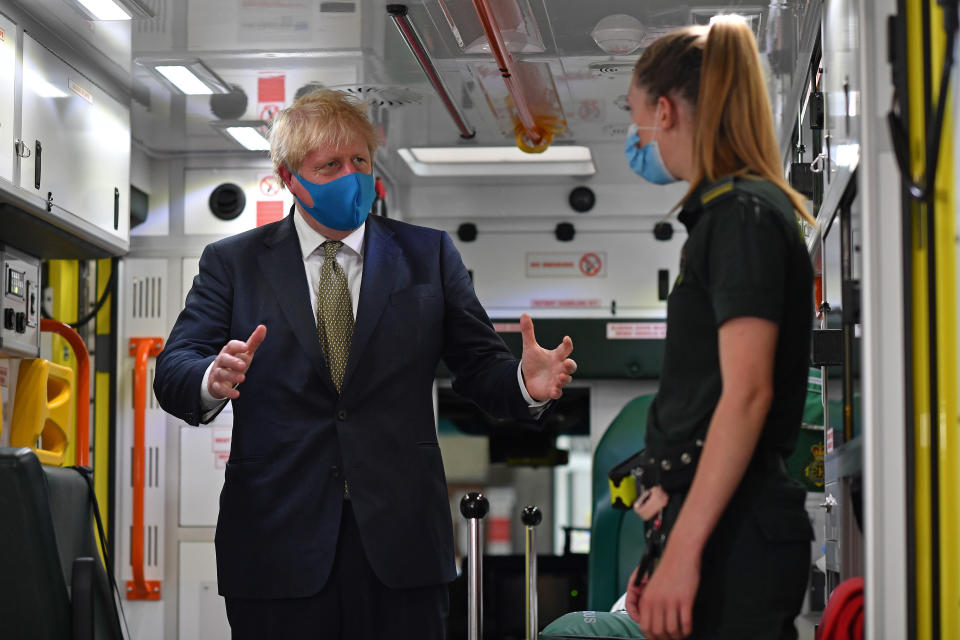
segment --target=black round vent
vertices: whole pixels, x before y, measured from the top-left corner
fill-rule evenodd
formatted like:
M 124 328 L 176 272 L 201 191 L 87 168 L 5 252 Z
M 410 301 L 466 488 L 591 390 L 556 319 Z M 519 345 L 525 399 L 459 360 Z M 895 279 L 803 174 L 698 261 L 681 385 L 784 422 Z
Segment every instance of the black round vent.
M 458 238 L 463 242 L 473 242 L 476 238 L 478 234 L 477 226 L 473 223 L 466 222 L 459 225 L 457 232 Z
M 241 119 L 245 113 L 248 105 L 248 97 L 240 85 L 231 85 L 231 91 L 227 94 L 212 94 L 210 97 L 210 107 L 214 116 L 222 120 L 234 120 Z
M 232 220 L 239 216 L 244 210 L 246 201 L 244 192 L 238 185 L 231 183 L 223 183 L 215 188 L 211 194 L 209 200 L 209 207 L 212 213 L 218 218 L 222 220 Z
M 669 222 L 660 222 L 654 225 L 653 231 L 655 239 L 662 241 L 667 241 L 671 239 L 673 235 L 673 225 Z
M 567 222 L 557 223 L 555 230 L 555 236 L 558 241 L 565 242 L 573 241 L 575 234 L 575 229 L 573 224 Z
M 569 204 L 574 210 L 580 213 L 584 213 L 589 211 L 594 207 L 596 200 L 595 194 L 590 188 L 583 186 L 578 186 L 571 191 L 569 195 Z

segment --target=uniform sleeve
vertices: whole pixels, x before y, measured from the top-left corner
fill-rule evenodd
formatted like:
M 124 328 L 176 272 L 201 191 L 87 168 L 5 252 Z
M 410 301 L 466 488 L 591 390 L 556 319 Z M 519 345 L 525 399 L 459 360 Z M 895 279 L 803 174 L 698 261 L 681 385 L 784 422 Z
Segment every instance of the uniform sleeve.
M 713 214 L 707 261 L 707 283 L 717 327 L 735 317 L 757 317 L 780 323 L 783 309 L 787 249 L 784 231 L 777 213 L 754 202 L 748 196 L 729 200 Z

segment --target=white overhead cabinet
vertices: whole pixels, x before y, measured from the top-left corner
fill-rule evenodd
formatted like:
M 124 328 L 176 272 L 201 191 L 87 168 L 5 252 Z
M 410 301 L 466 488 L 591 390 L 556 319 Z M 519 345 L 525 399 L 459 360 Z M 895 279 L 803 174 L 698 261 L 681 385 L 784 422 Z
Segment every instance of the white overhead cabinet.
M 112 245 L 119 242 L 124 249 L 129 237 L 130 121 L 129 107 L 113 99 L 90 80 L 25 32 L 23 39 L 23 56 L 21 138 L 28 153 L 21 153 L 19 187 L 46 202 L 46 209 L 57 217 L 61 217 L 86 234 L 98 236 Z
M 13 147 L 15 139 L 14 130 L 15 98 L 13 89 L 15 80 L 16 60 L 16 40 L 17 32 L 15 23 L 0 14 L 0 86 L 9 89 L 0 91 L 0 179 L 12 183 L 14 160 Z

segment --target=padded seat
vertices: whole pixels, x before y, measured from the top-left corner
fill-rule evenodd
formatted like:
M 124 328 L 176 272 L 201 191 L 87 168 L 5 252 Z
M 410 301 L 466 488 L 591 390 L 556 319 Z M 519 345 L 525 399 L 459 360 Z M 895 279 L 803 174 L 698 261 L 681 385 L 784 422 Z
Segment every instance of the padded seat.
M 609 494 L 608 473 L 610 469 L 644 447 L 645 431 L 648 411 L 655 395 L 637 397 L 628 403 L 611 423 L 599 442 L 593 456 L 593 487 L 592 492 L 594 508 L 588 569 L 588 607 L 594 611 L 607 611 L 625 591 L 628 579 L 636 567 L 645 548 L 644 523 L 632 510 L 617 510 L 612 507 Z
M 33 640 L 79 640 L 89 636 L 91 615 L 94 639 L 122 640 L 116 604 L 100 555 L 94 532 L 92 505 L 87 481 L 74 469 L 43 466 L 30 448 L 0 448 L 0 576 L 0 619 L 4 638 L 29 638 Z M 74 633 L 75 623 L 81 632 Z

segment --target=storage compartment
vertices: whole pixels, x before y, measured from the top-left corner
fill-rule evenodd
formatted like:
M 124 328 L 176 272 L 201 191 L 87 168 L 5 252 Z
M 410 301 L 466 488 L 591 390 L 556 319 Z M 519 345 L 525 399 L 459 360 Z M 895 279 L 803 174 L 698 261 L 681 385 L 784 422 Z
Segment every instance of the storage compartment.
M 22 120 L 21 137 L 30 155 L 20 159 L 19 187 L 47 202 L 47 211 L 59 216 L 69 213 L 94 227 L 88 230 L 126 243 L 129 233 L 130 110 L 109 96 L 92 82 L 26 33 L 23 40 Z

